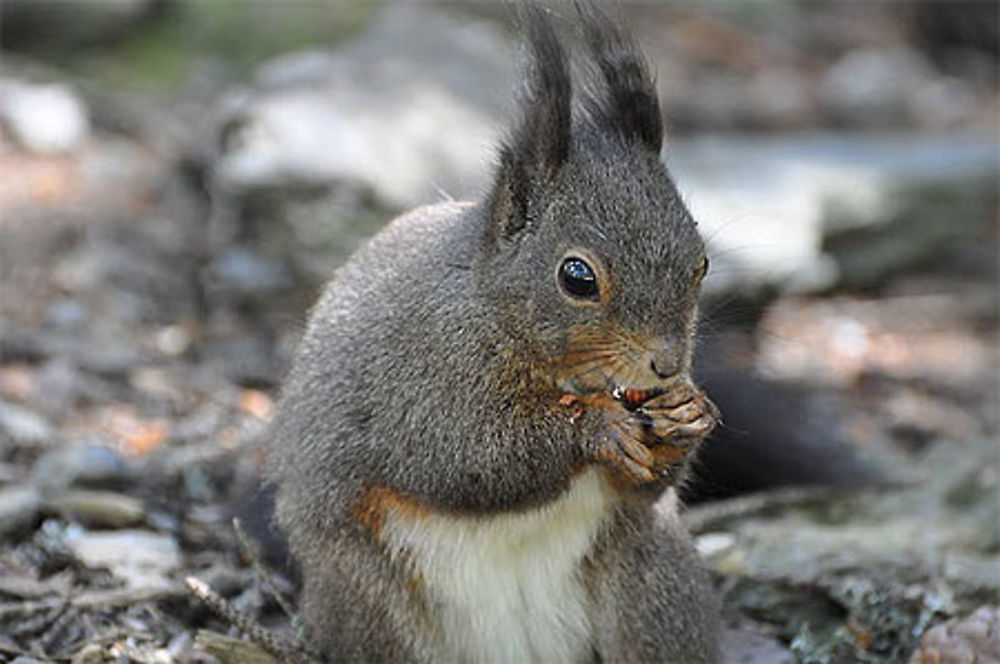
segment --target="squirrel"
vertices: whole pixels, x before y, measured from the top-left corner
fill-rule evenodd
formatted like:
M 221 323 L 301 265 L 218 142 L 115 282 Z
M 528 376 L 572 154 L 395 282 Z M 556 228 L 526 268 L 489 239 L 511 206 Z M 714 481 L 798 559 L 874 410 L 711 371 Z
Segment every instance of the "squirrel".
M 578 7 L 589 66 L 583 95 L 570 74 L 570 60 L 545 10 L 528 7 L 522 13 L 530 58 L 518 121 L 501 144 L 493 180 L 481 200 L 424 206 L 394 220 L 338 270 L 313 310 L 279 403 L 266 471 L 276 490 L 276 517 L 302 573 L 302 615 L 316 647 L 333 662 L 717 662 L 718 608 L 714 590 L 678 517 L 676 493 L 694 453 L 719 420 L 718 410 L 690 376 L 699 285 L 708 267 L 703 242 L 660 157 L 663 123 L 649 68 L 632 37 L 599 9 Z

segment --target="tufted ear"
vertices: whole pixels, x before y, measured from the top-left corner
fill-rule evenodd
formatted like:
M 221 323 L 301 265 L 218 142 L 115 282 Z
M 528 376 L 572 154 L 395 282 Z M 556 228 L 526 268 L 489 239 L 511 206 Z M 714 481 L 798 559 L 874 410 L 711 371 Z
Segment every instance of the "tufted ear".
M 588 99 L 588 110 L 596 122 L 606 129 L 619 132 L 627 140 L 637 141 L 658 153 L 662 145 L 663 129 L 656 89 L 646 61 L 635 42 L 593 4 L 577 2 L 576 7 L 582 23 L 591 58 L 596 67 L 599 83 Z
M 534 213 L 533 204 L 566 160 L 569 152 L 571 125 L 571 83 L 565 52 L 546 13 L 535 5 L 528 5 L 521 10 L 520 18 L 527 32 L 530 58 L 526 74 L 526 85 L 521 102 L 521 119 L 500 148 L 499 161 L 489 202 L 491 215 L 490 238 L 494 241 L 512 238 L 530 224 Z

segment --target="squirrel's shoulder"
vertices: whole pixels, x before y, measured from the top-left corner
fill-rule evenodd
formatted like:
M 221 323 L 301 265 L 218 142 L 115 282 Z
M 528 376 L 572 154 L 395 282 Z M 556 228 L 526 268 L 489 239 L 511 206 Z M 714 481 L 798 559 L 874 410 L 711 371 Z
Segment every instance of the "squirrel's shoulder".
M 379 348 L 382 356 L 414 337 L 432 333 L 416 322 L 444 324 L 450 316 L 442 315 L 445 310 L 469 305 L 465 296 L 470 275 L 469 265 L 476 251 L 482 218 L 480 206 L 473 202 L 446 202 L 417 208 L 394 219 L 361 248 L 334 274 L 312 312 L 302 348 L 305 356 L 313 358 L 335 354 L 340 345 L 346 344 L 357 351 L 361 339 L 368 348 Z M 391 348 L 378 347 L 380 343 Z
M 406 238 L 423 235 L 428 233 L 435 234 L 445 230 L 449 230 L 458 220 L 472 211 L 477 205 L 475 201 L 457 201 L 451 200 L 421 206 L 402 214 L 391 221 L 373 238 L 373 244 L 393 238 Z
M 372 262 L 382 260 L 391 255 L 394 260 L 416 263 L 430 259 L 435 260 L 447 255 L 458 262 L 472 250 L 477 226 L 477 203 L 469 201 L 449 201 L 418 207 L 393 219 L 356 253 L 334 278 L 334 284 L 345 272 L 350 273 L 358 266 L 363 268 L 371 279 Z M 388 264 L 387 269 L 394 269 L 396 264 Z
M 401 215 L 390 222 L 352 255 L 349 260 L 334 273 L 313 311 L 314 324 L 317 313 L 320 319 L 347 308 L 353 316 L 374 314 L 387 311 L 386 306 L 392 304 L 404 304 L 433 293 L 435 289 L 465 272 L 476 246 L 476 229 L 480 223 L 478 207 L 474 202 L 458 202 L 451 201 L 420 207 Z M 364 304 L 379 300 L 385 307 L 373 308 Z

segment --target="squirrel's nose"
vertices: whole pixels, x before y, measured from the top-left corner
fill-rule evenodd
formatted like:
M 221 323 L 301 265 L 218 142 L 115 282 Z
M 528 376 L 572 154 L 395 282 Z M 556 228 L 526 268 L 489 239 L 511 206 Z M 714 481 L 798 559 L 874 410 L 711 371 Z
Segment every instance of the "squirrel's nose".
M 682 353 L 676 344 L 666 343 L 661 343 L 658 347 L 652 354 L 650 364 L 650 368 L 659 378 L 664 379 L 669 378 L 680 372 L 683 366 L 683 360 Z

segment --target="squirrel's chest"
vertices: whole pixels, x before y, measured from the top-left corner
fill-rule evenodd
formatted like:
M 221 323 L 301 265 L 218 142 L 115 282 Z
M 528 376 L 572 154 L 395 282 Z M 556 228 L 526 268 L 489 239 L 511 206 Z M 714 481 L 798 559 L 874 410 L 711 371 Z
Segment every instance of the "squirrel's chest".
M 590 599 L 583 582 L 582 562 L 613 511 L 613 494 L 599 471 L 590 470 L 577 477 L 566 494 L 551 503 L 528 512 L 482 517 L 458 517 L 433 514 L 414 519 L 388 513 L 383 533 L 395 558 L 406 563 L 420 583 L 432 618 L 440 629 L 435 661 L 488 662 L 587 662 L 592 648 Z

